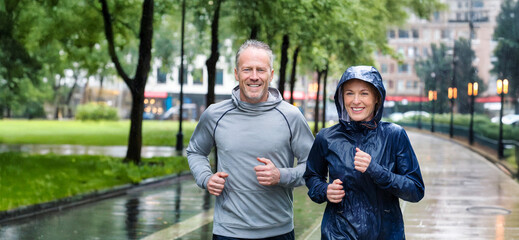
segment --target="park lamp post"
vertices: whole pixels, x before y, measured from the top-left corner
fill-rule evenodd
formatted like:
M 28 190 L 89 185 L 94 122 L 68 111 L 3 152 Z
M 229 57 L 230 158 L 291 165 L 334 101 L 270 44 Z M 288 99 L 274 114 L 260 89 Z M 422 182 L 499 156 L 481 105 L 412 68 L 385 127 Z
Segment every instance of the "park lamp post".
M 457 88 L 453 87 L 449 87 L 448 90 L 448 98 L 450 99 L 451 105 L 451 111 L 450 126 L 449 133 L 451 139 L 453 136 L 453 116 L 454 104 L 454 100 L 457 99 Z
M 420 85 L 419 87 L 420 91 L 419 106 L 418 122 L 417 125 L 418 129 L 422 129 L 422 120 L 421 122 L 422 114 L 422 101 L 424 90 L 425 90 L 421 81 L 419 84 Z
M 433 132 L 435 131 L 434 127 L 434 123 L 435 107 L 435 102 L 437 99 L 437 91 L 429 90 L 428 94 L 428 98 L 429 100 L 432 104 L 432 109 L 431 126 L 431 132 Z
M 182 151 L 183 149 L 183 134 L 182 130 L 183 114 L 183 93 L 184 71 L 184 34 L 185 12 L 185 0 L 183 0 L 182 5 L 182 13 L 181 34 L 181 59 L 179 75 L 180 83 L 180 92 L 179 96 L 180 100 L 179 111 L 179 128 L 178 132 L 176 136 L 177 137 L 176 148 L 177 151 Z
M 498 158 L 501 159 L 504 157 L 504 153 L 503 138 L 502 134 L 503 130 L 503 125 L 502 121 L 504 104 L 504 97 L 508 92 L 508 80 L 506 79 L 503 80 L 499 79 L 497 81 L 497 92 L 500 96 L 501 104 L 500 108 L 499 127 L 498 151 Z
M 467 90 L 468 92 L 468 96 L 470 96 L 470 115 L 469 136 L 469 144 L 472 145 L 473 145 L 474 139 L 474 132 L 473 128 L 474 116 L 474 112 L 475 96 L 479 95 L 478 94 L 478 83 L 476 82 L 472 83 L 470 82 L 469 81 Z

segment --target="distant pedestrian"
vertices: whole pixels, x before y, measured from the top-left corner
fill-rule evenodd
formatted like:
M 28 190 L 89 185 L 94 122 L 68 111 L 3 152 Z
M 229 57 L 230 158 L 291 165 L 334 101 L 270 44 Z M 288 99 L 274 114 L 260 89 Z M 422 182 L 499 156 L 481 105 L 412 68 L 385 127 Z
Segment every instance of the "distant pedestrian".
M 234 73 L 239 85 L 232 90 L 232 98 L 209 106 L 203 113 L 190 141 L 187 151 L 189 166 L 198 186 L 207 190 L 216 197 L 213 227 L 213 239 L 294 239 L 293 208 L 292 188 L 305 184 L 302 176 L 305 170 L 307 157 L 314 139 L 309 127 L 298 108 L 284 101 L 277 89 L 268 87 L 274 75 L 272 51 L 269 46 L 259 41 L 249 40 L 244 43 L 237 52 Z M 217 148 L 218 164 L 217 173 L 212 173 L 208 157 L 213 147 Z M 297 157 L 297 166 L 293 165 Z
M 385 96 L 385 91 L 380 73 L 373 67 L 367 66 L 355 66 L 347 69 L 340 79 L 335 94 L 335 102 L 339 115 L 340 123 L 319 132 L 312 147 L 304 176 L 310 198 L 317 203 L 327 202 L 321 226 L 321 239 L 356 239 L 363 240 L 378 239 L 382 240 L 405 239 L 403 219 L 398 198 L 416 203 L 424 197 L 424 186 L 418 162 L 405 130 L 396 124 L 381 121 Z

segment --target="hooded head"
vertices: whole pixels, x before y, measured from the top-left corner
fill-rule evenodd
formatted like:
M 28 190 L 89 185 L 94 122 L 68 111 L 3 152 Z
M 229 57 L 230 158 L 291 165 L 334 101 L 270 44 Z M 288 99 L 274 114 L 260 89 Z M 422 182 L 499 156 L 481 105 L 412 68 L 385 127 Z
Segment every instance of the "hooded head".
M 348 112 L 345 106 L 343 89 L 344 91 L 344 86 L 348 81 L 356 79 L 364 82 L 369 84 L 376 96 L 375 97 L 374 116 L 369 122 L 374 122 L 375 124 L 379 122 L 382 116 L 384 100 L 385 98 L 385 88 L 384 88 L 381 76 L 377 69 L 371 66 L 352 66 L 347 69 L 342 76 L 337 86 L 335 94 L 335 102 L 340 120 L 347 121 L 347 122 L 354 121 L 348 114 Z

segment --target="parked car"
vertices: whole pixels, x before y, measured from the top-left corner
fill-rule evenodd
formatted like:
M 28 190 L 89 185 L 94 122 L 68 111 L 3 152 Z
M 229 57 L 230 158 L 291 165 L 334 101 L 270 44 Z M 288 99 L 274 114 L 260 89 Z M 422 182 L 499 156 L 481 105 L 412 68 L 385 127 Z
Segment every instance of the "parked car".
M 503 116 L 502 120 L 503 124 L 510 125 L 519 126 L 519 114 L 509 114 L 504 116 Z M 491 118 L 491 122 L 495 123 L 499 123 L 499 116 L 498 116 Z
M 398 112 L 390 114 L 389 117 L 391 120 L 392 121 L 399 121 L 403 119 L 410 119 L 421 114 L 422 117 L 428 117 L 431 115 L 427 112 L 423 111 L 408 111 L 404 113 L 402 113 Z
M 390 117 L 391 121 L 396 121 L 394 122 L 402 120 L 404 117 L 403 113 L 397 112 L 393 113 L 392 112 L 389 116 L 389 119 Z
M 408 111 L 403 114 L 404 118 L 411 118 L 415 116 L 420 115 L 423 117 L 428 117 L 431 115 L 427 112 L 423 111 Z

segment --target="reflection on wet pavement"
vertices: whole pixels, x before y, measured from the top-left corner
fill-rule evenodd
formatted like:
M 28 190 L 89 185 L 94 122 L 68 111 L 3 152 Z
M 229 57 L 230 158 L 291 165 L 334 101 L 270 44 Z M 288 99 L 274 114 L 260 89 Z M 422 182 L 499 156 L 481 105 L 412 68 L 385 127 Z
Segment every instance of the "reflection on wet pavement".
M 173 224 L 189 218 L 203 211 L 204 206 L 212 205 L 213 199 L 204 197 L 205 192 L 198 188 L 192 179 L 190 177 L 174 181 L 169 184 L 154 188 L 131 192 L 127 195 L 57 212 L 46 214 L 15 222 L 5 223 L 0 226 L 0 239 L 18 239 L 22 240 L 47 239 L 57 240 L 62 239 L 138 239 L 163 229 Z
M 21 152 L 33 154 L 46 154 L 53 153 L 59 155 L 104 155 L 118 157 L 124 157 L 126 154 L 127 146 L 94 146 L 72 145 L 61 145 L 39 144 L 0 144 L 0 152 Z M 177 155 L 175 148 L 164 146 L 142 146 L 142 157 L 147 158 L 158 156 L 159 157 L 165 157 Z
M 406 239 L 426 239 L 430 240 L 441 239 L 519 239 L 519 184 L 481 156 L 453 142 L 423 133 L 408 132 L 411 141 L 419 160 L 426 188 L 424 199 L 418 203 L 401 202 L 406 228 Z M 172 236 L 181 236 L 173 239 L 192 240 L 211 239 L 212 225 L 211 221 L 214 198 L 198 187 L 191 177 L 184 177 L 152 188 L 136 189 L 123 196 L 110 199 L 32 218 L 0 225 L 0 239 L 19 239 L 23 240 L 44 239 L 142 239 L 148 237 L 152 239 L 158 233 L 169 229 Z M 296 239 L 311 240 L 320 239 L 320 220 L 324 206 L 311 202 L 306 195 L 307 187 L 297 187 L 294 192 L 294 218 Z
M 404 213 L 407 239 L 494 239 L 498 240 L 509 239 L 519 239 L 519 184 L 481 156 L 469 150 L 458 144 L 435 137 L 414 133 L 410 133 L 412 144 L 419 159 L 426 188 L 424 199 L 418 203 L 404 203 Z

